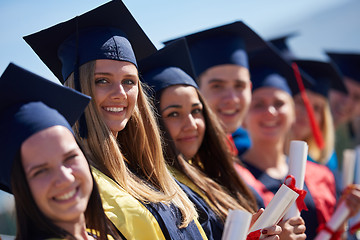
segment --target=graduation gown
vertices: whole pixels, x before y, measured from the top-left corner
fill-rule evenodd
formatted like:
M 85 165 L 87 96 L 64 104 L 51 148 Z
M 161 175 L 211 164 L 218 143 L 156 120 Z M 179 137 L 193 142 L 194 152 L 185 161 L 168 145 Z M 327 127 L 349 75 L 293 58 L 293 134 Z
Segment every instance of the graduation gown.
M 314 239 L 317 233 L 317 230 L 319 226 L 326 223 L 330 218 L 335 209 L 336 201 L 335 181 L 332 172 L 325 166 L 308 161 L 306 170 L 304 188 L 307 192 L 305 199 L 305 203 L 309 211 L 302 211 L 301 216 L 305 222 L 307 239 Z M 271 177 L 264 172 L 248 163 L 244 162 L 245 169 L 238 164 L 236 167 L 238 171 L 244 178 L 263 198 L 265 205 L 267 205 L 277 191 L 284 180 L 275 179 Z
M 169 206 L 162 203 L 152 203 L 146 204 L 139 201 L 122 189 L 117 183 L 92 166 L 93 175 L 98 185 L 105 213 L 107 216 L 126 239 L 137 239 L 135 240 L 147 239 L 207 239 L 206 235 L 197 219 L 195 219 L 185 228 L 181 229 L 177 227 L 181 221 L 181 213 L 176 207 L 171 204 Z
M 209 240 L 212 239 L 221 239 L 224 227 L 224 225 L 221 220 L 212 209 L 212 204 L 206 196 L 189 178 L 179 171 L 173 168 L 169 170 L 173 173 L 176 180 L 180 182 L 180 185 L 185 192 L 188 196 L 190 200 L 194 203 L 198 211 L 199 215 L 199 221 L 203 228 Z

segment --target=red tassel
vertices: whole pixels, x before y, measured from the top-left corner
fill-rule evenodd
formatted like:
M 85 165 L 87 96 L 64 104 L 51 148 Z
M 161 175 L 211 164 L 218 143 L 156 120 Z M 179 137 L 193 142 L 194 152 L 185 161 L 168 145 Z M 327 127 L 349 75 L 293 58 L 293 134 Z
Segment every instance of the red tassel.
M 324 143 L 323 137 L 319 127 L 315 120 L 314 111 L 306 94 L 302 79 L 298 67 L 296 63 L 292 63 L 292 67 L 297 81 L 298 86 L 300 90 L 301 96 L 303 100 L 309 118 L 312 131 L 316 142 L 319 149 L 323 149 L 325 144 Z

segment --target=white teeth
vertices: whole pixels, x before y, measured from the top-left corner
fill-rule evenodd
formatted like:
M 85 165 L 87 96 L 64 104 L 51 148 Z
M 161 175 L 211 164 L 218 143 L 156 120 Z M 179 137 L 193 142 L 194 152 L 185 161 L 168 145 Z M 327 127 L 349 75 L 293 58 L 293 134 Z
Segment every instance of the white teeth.
M 108 107 L 104 108 L 106 111 L 113 112 L 117 113 L 123 111 L 124 108 L 118 107 Z
M 67 200 L 71 198 L 75 195 L 76 191 L 76 189 L 73 190 L 60 196 L 55 197 L 56 200 Z

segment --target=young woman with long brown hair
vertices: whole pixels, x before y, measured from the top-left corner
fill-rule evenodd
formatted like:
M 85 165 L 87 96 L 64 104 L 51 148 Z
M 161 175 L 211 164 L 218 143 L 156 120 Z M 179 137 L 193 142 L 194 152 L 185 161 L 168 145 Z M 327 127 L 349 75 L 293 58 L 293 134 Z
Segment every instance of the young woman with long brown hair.
M 59 79 L 67 85 L 91 96 L 93 100 L 85 111 L 85 116 L 79 121 L 75 130 L 86 151 L 91 155 L 94 176 L 99 185 L 105 211 L 114 224 L 127 239 L 153 239 L 206 238 L 197 220 L 197 213 L 193 205 L 168 171 L 164 160 L 160 135 L 152 110 L 142 89 L 142 84 L 139 79 L 137 67 L 137 59 L 157 51 L 125 6 L 120 0 L 115 0 L 71 20 L 25 38 Z M 53 46 L 45 46 L 40 43 L 49 40 L 50 36 L 54 41 Z
M 165 141 L 164 150 L 167 162 L 172 168 L 175 178 L 187 186 L 199 196 L 198 200 L 207 208 L 210 216 L 211 232 L 207 232 L 209 238 L 220 239 L 223 231 L 223 225 L 230 209 L 239 209 L 254 213 L 257 207 L 253 196 L 249 189 L 237 173 L 233 164 L 235 160 L 228 148 L 226 135 L 216 117 L 209 108 L 198 90 L 198 86 L 191 76 L 193 76 L 190 58 L 185 40 L 181 39 L 168 45 L 156 53 L 140 62 L 140 71 L 144 80 L 149 86 L 149 92 L 153 94 L 153 100 L 156 107 L 159 124 Z M 269 240 L 281 231 L 276 226 L 266 229 Z

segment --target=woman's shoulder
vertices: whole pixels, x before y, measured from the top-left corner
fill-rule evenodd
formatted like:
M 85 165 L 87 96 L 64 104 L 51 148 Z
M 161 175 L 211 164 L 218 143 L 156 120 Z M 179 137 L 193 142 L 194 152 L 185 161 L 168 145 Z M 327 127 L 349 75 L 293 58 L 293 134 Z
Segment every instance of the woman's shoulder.
M 99 190 L 104 206 L 108 205 L 112 202 L 117 202 L 119 207 L 118 211 L 125 211 L 128 213 L 134 213 L 139 214 L 139 212 L 146 213 L 150 214 L 140 201 L 135 198 L 130 194 L 123 189 L 122 187 L 109 177 L 104 174 L 97 169 L 92 166 L 92 172 L 96 182 L 99 188 Z M 115 204 L 107 208 L 114 208 Z
M 203 199 L 210 205 L 211 205 L 210 201 L 209 200 L 206 196 L 204 192 L 198 187 L 197 187 L 195 183 L 190 180 L 185 174 L 176 169 L 172 168 L 171 167 L 170 171 L 176 180 L 181 183 L 188 187 L 192 191 L 197 194 Z
M 326 166 L 315 162 L 309 161 L 307 161 L 306 166 L 305 178 L 310 178 L 314 180 L 320 180 L 324 181 L 325 180 L 335 183 L 334 175 L 332 171 Z
M 127 192 L 118 184 L 113 180 L 97 169 L 92 166 L 92 171 L 94 178 L 97 183 L 102 201 L 105 213 L 110 220 L 123 235 L 128 239 L 164 239 L 164 237 L 160 227 L 156 219 L 150 211 L 142 203 Z

